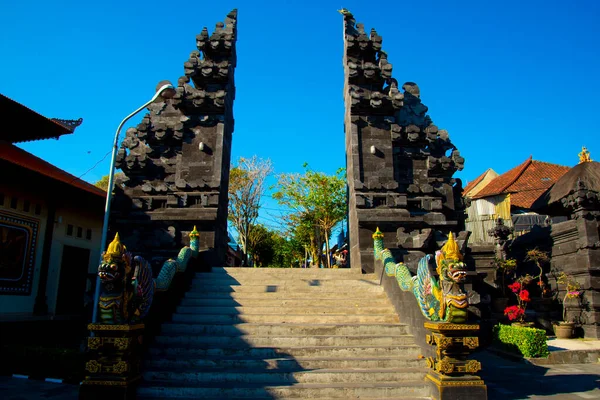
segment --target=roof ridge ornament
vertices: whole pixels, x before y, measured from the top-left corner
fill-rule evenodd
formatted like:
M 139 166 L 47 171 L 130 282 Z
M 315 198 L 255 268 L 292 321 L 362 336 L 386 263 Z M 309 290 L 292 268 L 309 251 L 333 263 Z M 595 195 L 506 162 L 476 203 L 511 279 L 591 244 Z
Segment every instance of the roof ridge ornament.
M 591 162 L 592 160 L 590 156 L 590 153 L 585 146 L 582 146 L 582 150 L 579 154 L 578 152 L 579 160 L 579 164 L 586 162 Z

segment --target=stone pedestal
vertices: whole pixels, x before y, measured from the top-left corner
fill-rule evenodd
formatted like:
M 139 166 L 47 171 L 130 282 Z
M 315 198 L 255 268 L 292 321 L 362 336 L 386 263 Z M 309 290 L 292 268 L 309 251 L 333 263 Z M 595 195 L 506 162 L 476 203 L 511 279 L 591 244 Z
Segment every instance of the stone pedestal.
M 427 357 L 427 364 L 430 370 L 425 378 L 432 383 L 432 396 L 438 400 L 459 399 L 461 400 L 472 399 L 482 400 L 487 399 L 487 389 L 483 380 L 474 374 L 481 370 L 481 365 L 477 360 L 468 359 L 469 354 L 479 346 L 478 334 L 480 325 L 474 324 L 460 324 L 427 322 L 423 325 L 428 332 L 426 339 L 427 343 L 435 347 L 435 357 Z
M 92 334 L 88 339 L 88 355 L 85 367 L 86 375 L 81 385 L 79 398 L 87 400 L 124 400 L 135 399 L 135 389 L 141 378 L 140 369 L 140 361 L 144 324 L 130 325 L 115 325 L 91 324 L 87 327 Z

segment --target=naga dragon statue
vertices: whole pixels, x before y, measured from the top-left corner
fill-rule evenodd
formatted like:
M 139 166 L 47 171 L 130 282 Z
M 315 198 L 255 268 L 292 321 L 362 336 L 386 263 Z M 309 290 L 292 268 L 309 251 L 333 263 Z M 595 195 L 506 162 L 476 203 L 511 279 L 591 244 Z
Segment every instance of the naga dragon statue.
M 374 243 L 375 259 L 383 261 L 385 271 L 388 276 L 394 276 L 402 290 L 412 292 L 416 298 L 422 313 L 428 320 L 455 323 L 465 323 L 467 319 L 468 295 L 462 289 L 462 283 L 466 281 L 467 272 L 462 255 L 451 231 L 446 244 L 435 254 L 436 271 L 439 277 L 435 277 L 430 270 L 429 265 L 431 256 L 427 255 L 419 261 L 416 275 L 413 276 L 407 266 L 403 263 L 396 263 L 389 249 L 383 249 L 383 235 L 378 228 L 373 235 Z
M 168 259 L 162 266 L 158 277 L 154 279 L 150 265 L 144 258 L 132 255 L 121 242 L 118 232 L 103 254 L 102 261 L 98 269 L 98 275 L 100 279 L 99 316 L 99 322 L 107 325 L 136 323 L 142 320 L 149 312 L 155 292 L 168 290 L 176 273 L 185 271 L 192 257 L 197 257 L 199 249 L 199 234 L 195 227 L 189 235 L 190 239 L 190 246 L 182 247 L 176 260 Z

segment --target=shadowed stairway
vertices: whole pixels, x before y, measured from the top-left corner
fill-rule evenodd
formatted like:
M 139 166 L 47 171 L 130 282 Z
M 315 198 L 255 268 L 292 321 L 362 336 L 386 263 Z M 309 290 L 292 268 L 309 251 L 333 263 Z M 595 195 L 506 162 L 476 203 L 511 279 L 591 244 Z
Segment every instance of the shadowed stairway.
M 138 391 L 138 398 L 267 399 L 321 399 L 330 398 L 353 399 L 409 399 L 428 398 L 429 390 L 424 380 L 426 372 L 424 360 L 419 359 L 420 350 L 399 319 L 374 275 L 360 275 L 349 269 L 283 269 L 213 268 L 213 272 L 196 274 L 192 287 L 173 316 L 172 322 L 166 323 L 146 357 L 142 383 Z

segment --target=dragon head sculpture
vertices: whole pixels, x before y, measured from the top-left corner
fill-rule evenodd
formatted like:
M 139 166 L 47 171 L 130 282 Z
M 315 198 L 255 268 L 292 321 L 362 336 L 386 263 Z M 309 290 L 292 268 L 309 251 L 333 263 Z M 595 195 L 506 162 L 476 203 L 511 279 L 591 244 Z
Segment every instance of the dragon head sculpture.
M 131 271 L 131 258 L 129 253 L 127 253 L 126 248 L 120 241 L 118 232 L 115 237 L 108 247 L 102 258 L 102 262 L 99 267 L 98 274 L 102 284 L 106 286 L 110 291 L 112 287 L 120 286 L 124 282 Z
M 131 254 L 126 251 L 126 247 L 121 243 L 118 232 L 102 257 L 102 261 L 98 269 L 98 275 L 100 279 L 101 291 L 98 306 L 100 310 L 100 318 L 103 323 L 113 324 L 118 323 L 124 323 L 128 319 L 129 311 L 128 305 L 131 295 L 129 294 L 131 285 L 132 265 Z
M 436 263 L 437 267 L 436 269 L 441 281 L 448 281 L 458 283 L 462 283 L 466 280 L 467 274 L 467 270 L 466 265 L 462 262 L 463 258 L 462 254 L 461 254 L 457 243 L 452 232 L 450 232 L 446 243 L 440 251 L 436 252 Z
M 440 306 L 438 313 L 441 320 L 456 323 L 464 323 L 467 319 L 468 295 L 462 290 L 461 285 L 466 280 L 467 274 L 466 265 L 462 262 L 463 258 L 457 243 L 452 232 L 450 232 L 447 241 L 440 251 L 436 252 L 436 270 L 439 276 L 440 284 L 438 295 Z

